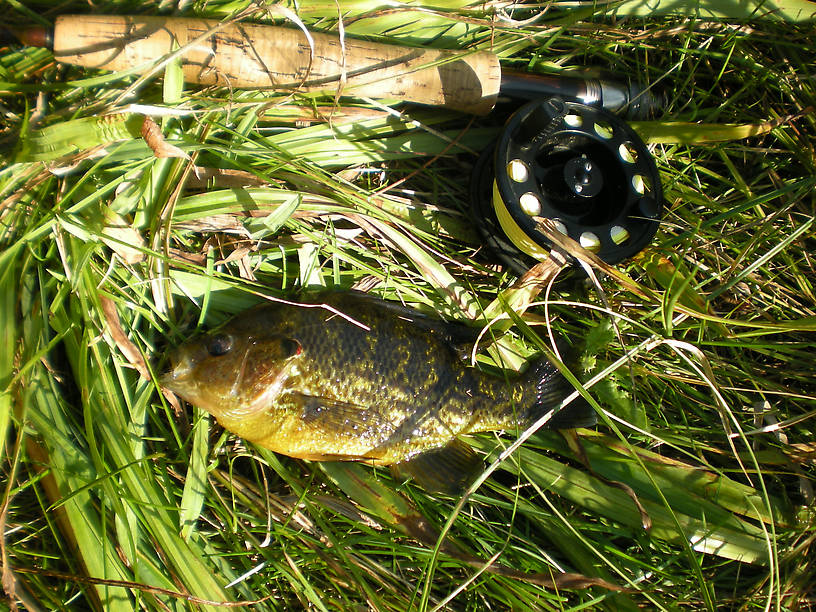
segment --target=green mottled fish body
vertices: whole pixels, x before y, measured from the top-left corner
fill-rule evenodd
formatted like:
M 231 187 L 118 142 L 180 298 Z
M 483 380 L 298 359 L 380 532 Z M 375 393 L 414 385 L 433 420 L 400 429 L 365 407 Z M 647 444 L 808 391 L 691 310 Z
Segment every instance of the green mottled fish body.
M 556 405 L 573 389 L 547 361 L 536 363 L 525 376 L 513 381 L 491 376 L 464 363 L 453 346 L 449 326 L 399 306 L 351 292 L 324 295 L 314 304 L 269 303 L 244 312 L 216 331 L 180 346 L 172 357 L 173 367 L 161 382 L 187 400 L 213 414 L 223 427 L 254 443 L 289 456 L 315 460 L 363 460 L 378 465 L 404 464 L 427 452 L 446 447 L 462 434 L 524 427 Z M 556 415 L 562 426 L 585 425 L 594 421 L 594 413 L 586 406 L 572 418 Z

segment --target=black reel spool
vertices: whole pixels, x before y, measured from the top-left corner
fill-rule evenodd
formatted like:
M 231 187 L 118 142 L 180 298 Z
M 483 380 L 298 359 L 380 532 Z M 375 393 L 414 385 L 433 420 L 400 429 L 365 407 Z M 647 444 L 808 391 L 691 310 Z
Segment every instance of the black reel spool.
M 511 116 L 498 140 L 480 158 L 475 168 L 471 188 L 476 220 L 483 237 L 504 263 L 521 275 L 534 263 L 547 258 L 552 247 L 545 235 L 537 229 L 537 221 L 543 218 L 552 219 L 560 230 L 608 263 L 614 264 L 634 255 L 650 242 L 657 230 L 663 206 L 662 186 L 655 164 L 644 143 L 625 121 L 602 109 L 554 97 L 528 103 Z

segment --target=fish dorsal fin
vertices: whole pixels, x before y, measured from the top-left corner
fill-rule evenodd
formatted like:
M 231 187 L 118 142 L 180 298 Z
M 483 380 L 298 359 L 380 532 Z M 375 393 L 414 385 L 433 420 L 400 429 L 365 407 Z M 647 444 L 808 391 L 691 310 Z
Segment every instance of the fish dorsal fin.
M 364 302 L 371 306 L 389 314 L 407 321 L 417 328 L 431 333 L 436 337 L 455 349 L 459 349 L 464 345 L 471 345 L 478 340 L 480 329 L 461 323 L 446 321 L 405 306 L 399 303 L 382 299 L 372 295 L 357 291 L 349 291 L 337 292 L 333 294 L 338 300 L 338 306 L 342 307 L 342 300 L 347 297 L 357 302 Z M 333 296 L 331 294 L 323 294 L 327 297 Z
M 392 472 L 399 478 L 411 478 L 428 491 L 454 496 L 461 494 L 464 490 L 484 469 L 484 463 L 481 457 L 464 441 L 456 439 L 444 446 L 425 451 L 406 461 L 392 465 Z

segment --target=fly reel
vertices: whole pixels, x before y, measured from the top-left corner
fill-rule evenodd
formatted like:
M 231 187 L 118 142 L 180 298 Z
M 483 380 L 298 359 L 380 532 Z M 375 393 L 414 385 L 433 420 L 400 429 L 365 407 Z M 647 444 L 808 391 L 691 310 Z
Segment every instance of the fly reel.
M 528 103 L 511 116 L 495 144 L 482 155 L 475 169 L 471 188 L 477 223 L 488 244 L 504 262 L 517 272 L 527 271 L 533 260 L 546 260 L 553 246 L 538 228 L 541 218 L 552 219 L 559 230 L 608 263 L 614 264 L 634 255 L 648 244 L 656 232 L 663 207 L 662 187 L 656 166 L 644 143 L 625 121 L 603 109 L 554 97 Z

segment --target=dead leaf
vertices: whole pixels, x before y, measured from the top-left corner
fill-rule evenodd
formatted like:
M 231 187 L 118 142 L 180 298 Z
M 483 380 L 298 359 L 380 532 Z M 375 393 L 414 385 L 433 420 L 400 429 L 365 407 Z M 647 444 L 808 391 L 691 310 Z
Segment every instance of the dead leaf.
M 257 187 L 266 186 L 271 183 L 249 172 L 235 169 L 225 169 L 195 166 L 192 173 L 187 182 L 187 187 L 192 189 L 207 188 L 214 184 L 215 187 L 223 188 L 238 187 Z
M 816 443 L 795 443 L 782 448 L 783 452 L 787 454 L 791 459 L 804 464 L 816 465 Z
M 228 263 L 239 260 L 244 258 L 255 249 L 248 247 L 238 247 L 233 250 L 227 257 L 215 262 L 215 265 L 219 265 Z
M 206 256 L 202 253 L 193 253 L 170 247 L 168 253 L 170 257 L 175 260 L 196 265 L 203 265 L 206 261 Z
M 216 262 L 215 265 L 219 265 L 234 262 L 237 264 L 239 276 L 245 280 L 254 281 L 256 280 L 248 255 L 257 250 L 257 246 L 253 245 L 249 247 L 245 246 L 237 247 L 224 258 Z
M 514 283 L 513 288 L 521 289 L 531 285 L 537 287 L 539 291 L 552 282 L 556 275 L 563 270 L 566 265 L 566 260 L 558 253 L 554 251 L 549 258 L 534 265 Z
M 139 232 L 128 224 L 126 220 L 116 213 L 109 210 L 106 214 L 106 226 L 101 241 L 110 248 L 124 261 L 128 264 L 135 264 L 144 260 L 145 256 L 139 247 L 144 247 L 144 240 Z
M 150 372 L 144 359 L 135 344 L 131 342 L 122 329 L 115 303 L 107 297 L 100 295 L 100 301 L 110 335 L 116 345 L 127 360 L 139 373 L 144 380 L 151 380 Z M 162 388 L 162 393 L 178 415 L 181 413 L 181 406 L 175 395 L 168 390 Z
M 483 560 L 462 550 L 456 543 L 445 539 L 440 546 L 440 550 L 446 554 L 472 567 L 479 569 L 483 568 L 490 573 L 536 584 L 546 588 L 561 589 L 585 589 L 592 586 L 598 586 L 611 591 L 622 592 L 629 590 L 598 577 L 587 576 L 579 573 L 557 572 L 524 572 L 493 561 L 486 565 Z M 410 514 L 404 515 L 393 514 L 395 525 L 411 537 L 432 548 L 438 544 L 439 532 L 418 511 L 414 510 Z
M 73 154 L 63 156 L 51 163 L 46 163 L 45 165 L 50 173 L 59 177 L 68 175 L 76 171 L 83 161 L 97 159 L 109 154 L 105 144 L 96 146 Z
M 593 469 L 586 451 L 576 430 L 561 430 L 560 433 L 583 466 L 595 477 L 610 486 L 620 489 L 630 497 L 639 513 L 641 520 L 641 526 L 646 531 L 650 531 L 652 526 L 652 521 L 650 516 L 642 504 L 633 488 L 623 482 L 610 479 L 600 474 Z
M 151 117 L 145 115 L 141 129 L 141 135 L 153 152 L 155 157 L 160 158 L 180 158 L 189 160 L 190 156 L 182 150 L 176 146 L 166 142 L 160 128 Z
M 153 594 L 162 595 L 201 606 L 226 608 L 227 609 L 256 606 L 274 597 L 274 593 L 267 595 L 262 598 L 254 600 L 232 601 L 217 601 L 200 598 L 185 592 L 176 591 L 133 581 L 86 576 L 37 568 L 17 568 L 16 572 L 34 575 L 51 577 L 66 582 L 90 585 L 102 585 L 130 589 Z
M 253 282 L 257 280 L 254 274 L 253 270 L 247 257 L 242 257 L 238 262 L 239 272 L 239 276 L 244 279 Z
M 246 229 L 239 219 L 237 215 L 223 213 L 225 214 L 218 214 L 187 221 L 174 222 L 174 228 L 176 229 L 200 233 L 210 233 L 221 232 L 238 234 L 248 237 L 251 235 Z
M 7 518 L 12 496 L 11 494 L 12 484 L 15 479 L 15 474 L 18 463 L 20 446 L 22 439 L 22 434 L 18 434 L 14 455 L 13 471 L 9 478 L 6 488 L 2 505 L 0 509 L 0 561 L 2 561 L 2 588 L 7 598 L 10 611 L 15 611 L 19 608 L 16 603 L 18 596 L 16 587 L 17 581 L 9 562 L 5 539 Z
M 151 378 L 147 365 L 135 344 L 129 340 L 121 326 L 120 320 L 114 301 L 100 294 L 100 301 L 110 335 L 117 347 L 131 365 L 135 368 L 144 379 L 150 380 Z
M 352 285 L 351 289 L 362 292 L 367 293 L 371 291 L 376 287 L 382 283 L 381 279 L 375 276 L 370 275 L 361 278 Z

